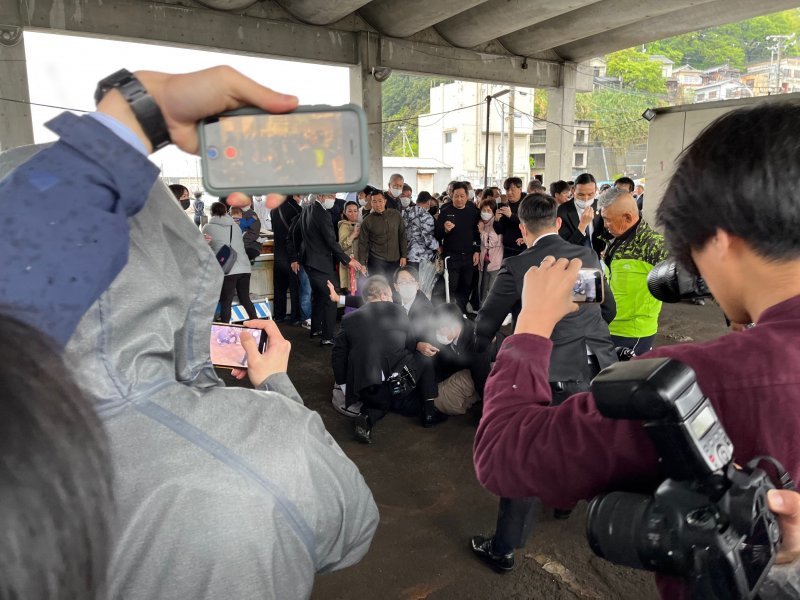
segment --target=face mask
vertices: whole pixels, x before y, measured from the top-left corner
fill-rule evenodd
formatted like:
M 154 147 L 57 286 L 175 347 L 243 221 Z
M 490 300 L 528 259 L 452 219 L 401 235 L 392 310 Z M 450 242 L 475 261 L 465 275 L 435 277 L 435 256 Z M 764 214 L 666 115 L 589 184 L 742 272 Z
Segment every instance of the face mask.
M 470 189 L 468 192 L 468 198 L 471 202 L 472 201 L 475 199 L 475 194 L 474 190 Z
M 358 202 L 360 207 L 362 207 L 366 206 L 366 200 L 363 199 L 359 199 Z
M 335 199 L 329 199 L 331 200 L 326 200 L 322 202 L 323 207 L 327 210 L 330 210 L 334 207 L 335 203 Z
M 405 283 L 401 284 L 398 284 L 397 288 L 403 302 L 407 303 L 412 300 L 416 297 L 417 289 L 417 285 L 412 283 Z
M 410 204 L 412 199 L 405 197 L 400 198 L 402 207 L 407 208 Z
M 438 213 L 438 207 L 431 207 L 428 212 L 433 217 L 435 217 Z
M 451 341 L 448 337 L 437 332 L 436 335 L 436 341 L 441 345 L 446 346 L 451 344 Z
M 399 197 L 403 191 L 402 187 L 391 187 L 390 189 L 390 193 L 395 197 Z
M 580 210 L 584 210 L 593 204 L 593 201 L 589 200 L 587 201 L 583 201 L 576 199 L 575 200 L 576 207 L 580 209 Z
M 190 200 L 186 199 L 188 200 L 181 200 L 180 203 L 183 210 L 185 210 L 189 208 L 190 204 Z
M 484 222 L 491 220 L 493 216 L 493 214 L 489 212 L 481 212 L 481 217 Z

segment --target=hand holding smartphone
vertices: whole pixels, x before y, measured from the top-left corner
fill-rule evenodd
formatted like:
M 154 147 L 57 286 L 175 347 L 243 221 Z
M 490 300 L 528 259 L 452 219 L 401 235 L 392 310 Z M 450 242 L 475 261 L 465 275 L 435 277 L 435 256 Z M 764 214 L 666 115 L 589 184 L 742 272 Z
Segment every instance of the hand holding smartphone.
M 220 323 L 214 323 L 211 328 L 210 343 L 210 355 L 212 364 L 216 367 L 228 369 L 247 369 L 247 354 L 241 343 L 241 335 L 250 335 L 258 344 L 258 352 L 263 352 L 267 342 L 267 334 L 263 329 Z
M 573 302 L 584 303 L 603 303 L 604 297 L 603 272 L 599 269 L 581 269 L 572 291 L 572 298 Z

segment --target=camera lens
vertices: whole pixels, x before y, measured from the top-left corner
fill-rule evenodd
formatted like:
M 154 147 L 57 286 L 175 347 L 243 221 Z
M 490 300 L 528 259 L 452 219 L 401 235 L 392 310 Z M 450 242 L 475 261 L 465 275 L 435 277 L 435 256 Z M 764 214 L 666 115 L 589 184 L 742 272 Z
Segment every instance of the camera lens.
M 677 271 L 677 265 L 674 260 L 668 259 L 654 266 L 647 277 L 647 286 L 652 296 L 663 302 L 672 303 L 681 301 L 681 294 Z
M 590 504 L 587 519 L 587 538 L 594 553 L 612 563 L 640 569 L 649 569 L 642 562 L 638 552 L 641 526 L 644 521 L 644 515 L 652 501 L 650 497 L 643 495 L 619 492 L 615 492 L 594 499 Z

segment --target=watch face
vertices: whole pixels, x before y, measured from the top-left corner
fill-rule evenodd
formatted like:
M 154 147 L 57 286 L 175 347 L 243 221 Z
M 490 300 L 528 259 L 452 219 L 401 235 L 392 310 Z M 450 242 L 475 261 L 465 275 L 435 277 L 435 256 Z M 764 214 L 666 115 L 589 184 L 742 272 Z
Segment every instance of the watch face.
M 120 86 L 135 78 L 134 77 L 131 72 L 126 69 L 121 69 L 98 82 L 94 97 L 95 104 L 99 104 L 100 101 L 110 89 Z

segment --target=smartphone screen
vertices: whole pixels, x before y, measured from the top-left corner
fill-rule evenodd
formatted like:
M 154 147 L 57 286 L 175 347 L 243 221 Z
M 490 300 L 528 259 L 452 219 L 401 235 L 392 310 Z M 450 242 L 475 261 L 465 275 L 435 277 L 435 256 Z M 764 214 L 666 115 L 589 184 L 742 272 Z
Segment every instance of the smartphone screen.
M 247 368 L 247 360 L 245 351 L 240 342 L 241 335 L 251 335 L 258 344 L 259 351 L 263 351 L 266 344 L 266 333 L 260 329 L 234 325 L 218 324 L 212 324 L 210 340 L 210 353 L 211 361 L 214 366 L 226 368 Z
M 603 275 L 599 269 L 580 269 L 578 277 L 573 287 L 572 298 L 573 302 L 590 303 L 602 303 L 604 298 Z
M 356 183 L 362 178 L 361 139 L 358 115 L 352 110 L 332 110 L 315 112 L 298 112 L 283 114 L 243 114 L 221 115 L 204 120 L 203 127 L 205 176 L 211 187 L 222 189 L 271 188 L 287 188 L 298 185 L 311 186 L 337 186 Z

